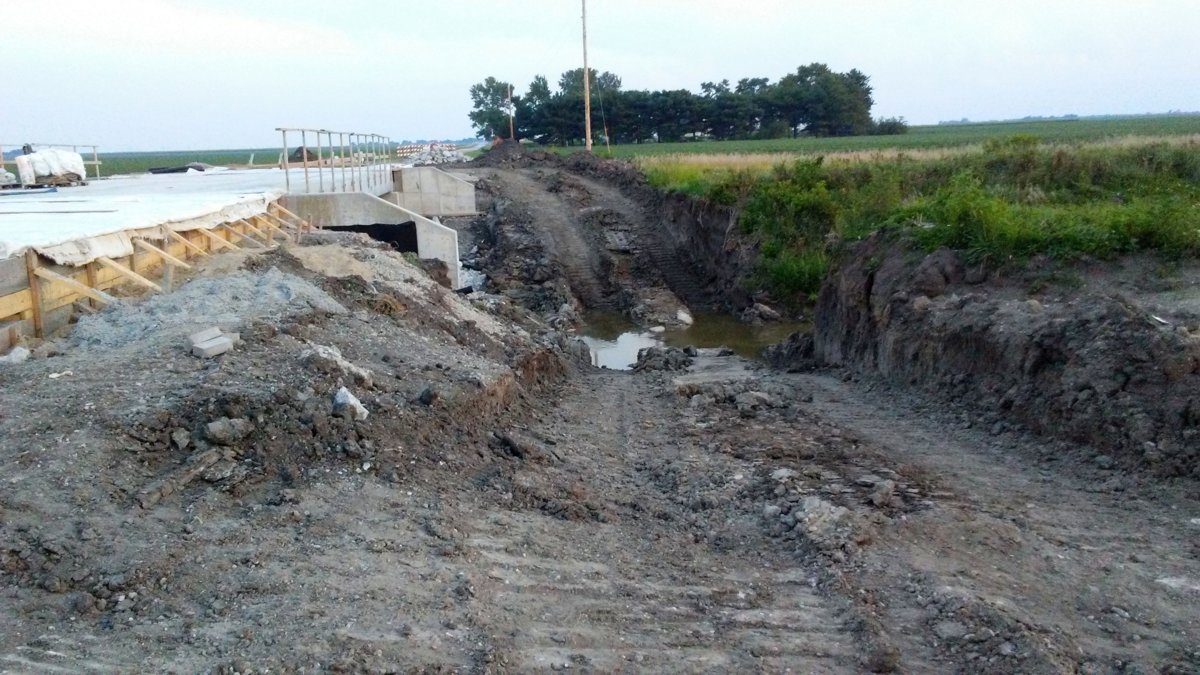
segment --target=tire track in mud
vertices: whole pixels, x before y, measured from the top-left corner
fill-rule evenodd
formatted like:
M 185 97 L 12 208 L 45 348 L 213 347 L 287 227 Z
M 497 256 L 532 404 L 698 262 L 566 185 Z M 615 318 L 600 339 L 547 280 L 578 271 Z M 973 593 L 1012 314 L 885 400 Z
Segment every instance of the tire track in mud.
M 908 658 L 914 656 L 912 646 L 931 639 L 922 632 L 967 615 L 986 630 L 1027 636 L 1029 652 L 1023 654 L 1023 672 L 1154 670 L 1164 672 L 1192 672 L 1200 653 L 1183 646 L 1195 643 L 1200 624 L 1194 611 L 1195 592 L 1171 587 L 1170 579 L 1200 579 L 1197 549 L 1186 531 L 1188 511 L 1177 510 L 1181 495 L 1163 485 L 1149 492 L 1106 485 L 1101 474 L 1090 480 L 1053 470 L 1053 462 L 1034 462 L 1034 456 L 1053 457 L 1053 443 L 1028 439 L 1011 446 L 975 430 L 948 430 L 946 424 L 900 406 L 886 407 L 879 396 L 822 375 L 787 376 L 815 394 L 808 409 L 875 446 L 895 464 L 926 473 L 943 486 L 928 509 L 912 515 L 866 550 L 865 566 L 853 577 L 867 591 L 885 599 L 893 633 L 902 636 Z M 940 638 L 944 652 L 970 657 L 971 649 Z
M 529 214 L 531 227 L 540 234 L 549 254 L 562 270 L 576 296 L 589 308 L 615 309 L 595 247 L 585 239 L 578 213 L 560 197 L 549 192 L 546 186 L 536 178 L 536 173 L 529 170 L 494 171 L 493 176 L 505 185 L 504 193 Z
M 574 481 L 610 504 L 614 515 L 599 523 L 564 520 L 529 511 L 493 511 L 468 526 L 466 546 L 477 559 L 476 624 L 482 632 L 493 636 L 496 663 L 520 673 L 565 668 L 610 672 L 852 672 L 856 663 L 854 639 L 844 629 L 837 610 L 815 591 L 810 573 L 763 537 L 759 514 L 740 513 L 733 503 L 697 514 L 687 482 L 701 476 L 724 483 L 744 468 L 729 457 L 702 452 L 674 430 L 668 403 L 650 385 L 626 374 L 593 373 L 570 386 L 536 432 L 569 440 L 557 447 L 567 458 L 563 466 L 516 477 L 515 481 Z M 652 480 L 643 467 L 664 463 L 689 469 L 673 491 L 668 482 Z M 721 545 L 707 535 L 731 529 L 761 545 Z
M 634 228 L 637 246 L 644 255 L 649 271 L 659 276 L 662 282 L 689 307 L 699 307 L 711 304 L 711 299 L 694 267 L 684 260 L 665 235 L 664 225 L 651 214 L 647 213 L 615 188 L 582 176 L 572 175 L 592 196 L 598 206 L 618 212 Z

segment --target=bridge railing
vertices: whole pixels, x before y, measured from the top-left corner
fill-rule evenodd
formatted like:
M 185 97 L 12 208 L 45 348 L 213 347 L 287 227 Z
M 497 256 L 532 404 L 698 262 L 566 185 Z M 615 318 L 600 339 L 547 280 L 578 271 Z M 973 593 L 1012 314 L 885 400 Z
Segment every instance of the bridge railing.
M 383 135 L 309 128 L 276 128 L 281 133 L 282 143 L 281 167 L 284 171 L 287 191 L 308 193 L 372 191 L 390 184 L 392 179 L 389 169 L 393 161 L 391 149 L 395 147 L 390 138 Z M 303 168 L 303 181 L 294 186 L 290 170 L 299 167 Z M 297 150 L 293 152 L 289 143 L 289 134 L 292 142 L 300 141 Z M 315 143 L 315 150 L 309 143 Z
M 15 159 L 4 159 L 5 148 L 21 148 L 28 144 L 33 150 L 50 149 L 57 149 L 64 150 L 68 149 L 85 157 L 87 156 L 79 149 L 90 150 L 91 160 L 84 159 L 83 164 L 87 167 L 93 167 L 96 179 L 100 179 L 100 167 L 102 163 L 98 157 L 98 146 L 89 144 L 40 143 L 12 143 L 0 142 L 0 170 L 6 165 L 16 165 Z M 86 175 L 79 178 L 86 180 Z

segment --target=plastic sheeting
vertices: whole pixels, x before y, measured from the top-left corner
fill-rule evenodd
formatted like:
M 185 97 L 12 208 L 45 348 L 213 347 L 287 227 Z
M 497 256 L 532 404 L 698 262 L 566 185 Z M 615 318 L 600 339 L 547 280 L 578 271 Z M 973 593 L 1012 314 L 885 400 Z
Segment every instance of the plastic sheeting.
M 55 193 L 5 196 L 0 202 L 0 259 L 17 255 L 31 248 L 60 264 L 82 265 L 100 256 L 119 257 L 134 253 L 131 237 L 163 238 L 165 229 L 180 231 L 211 227 L 266 212 L 268 204 L 282 196 L 283 173 L 279 169 L 157 176 L 145 175 L 92 181 L 88 185 L 62 189 Z
M 83 180 L 86 176 L 86 169 L 81 155 L 75 152 L 57 149 L 45 149 L 26 155 L 20 155 L 15 158 L 21 183 L 25 185 L 35 185 L 38 178 L 49 177 L 62 177 L 72 174 Z

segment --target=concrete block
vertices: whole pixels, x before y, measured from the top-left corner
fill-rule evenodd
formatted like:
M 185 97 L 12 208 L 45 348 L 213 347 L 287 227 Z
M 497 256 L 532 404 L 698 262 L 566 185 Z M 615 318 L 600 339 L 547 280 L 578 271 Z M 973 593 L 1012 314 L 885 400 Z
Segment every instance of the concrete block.
M 222 335 L 222 333 L 220 329 L 216 327 L 210 327 L 194 333 L 189 336 L 190 343 L 194 346 L 207 342 Z
M 232 349 L 234 343 L 229 337 L 223 336 L 218 336 L 207 341 L 194 345 L 192 351 L 193 355 L 202 358 L 210 358 L 224 353 Z

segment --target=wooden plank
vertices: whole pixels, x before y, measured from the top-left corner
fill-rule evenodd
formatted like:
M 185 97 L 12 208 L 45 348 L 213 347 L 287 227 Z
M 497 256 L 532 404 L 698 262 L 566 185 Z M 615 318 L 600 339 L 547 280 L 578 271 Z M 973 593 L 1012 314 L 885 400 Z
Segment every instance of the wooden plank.
M 134 239 L 132 244 L 147 251 L 159 255 L 167 264 L 184 269 L 190 270 L 192 266 L 142 239 Z
M 244 219 L 237 220 L 237 222 L 243 225 L 246 229 L 260 237 L 268 246 L 274 246 L 273 238 L 268 234 L 261 231 L 248 221 Z
M 210 254 L 199 246 L 194 243 L 184 236 L 170 229 L 165 229 L 167 236 L 173 240 L 183 245 L 185 249 L 190 250 L 199 255 L 204 256 Z
M 20 291 L 28 288 L 28 276 L 23 255 L 0 260 L 0 296 L 6 295 Z
M 122 265 L 107 257 L 102 256 L 95 259 L 99 264 L 114 271 L 139 284 L 161 293 L 162 288 L 157 284 L 142 276 Z
M 256 223 L 260 223 L 265 229 L 274 232 L 276 231 L 283 236 L 286 241 L 293 241 L 291 234 L 285 229 L 286 223 L 272 214 L 267 213 L 254 217 Z
M 257 248 L 267 248 L 267 245 L 239 231 L 231 224 L 225 224 L 224 230 L 239 238 L 239 240 L 244 240 L 254 244 Z
M 208 229 L 201 228 L 196 230 L 200 232 L 214 244 L 222 248 L 226 248 L 237 251 L 241 249 L 229 241 L 223 238 L 218 236 L 212 231 Z
M 91 287 L 76 280 L 43 267 L 39 267 L 34 270 L 35 275 L 50 282 L 62 285 L 67 287 L 79 294 L 103 303 L 108 304 L 115 302 L 115 298 L 108 294 Z
M 312 225 L 296 214 L 275 202 L 272 202 L 268 205 L 275 208 L 279 212 L 295 221 L 292 224 L 302 231 L 312 230 Z
M 17 292 L 8 294 L 4 296 L 0 296 L 0 319 L 5 319 L 12 316 L 22 316 L 22 318 L 31 318 L 32 314 L 32 295 L 28 287 Z M 29 317 L 24 316 L 29 313 Z
M 37 253 L 31 249 L 26 251 L 25 258 L 33 316 L 33 322 L 35 337 L 44 337 L 44 310 L 42 304 L 40 284 L 36 273 L 39 263 Z

